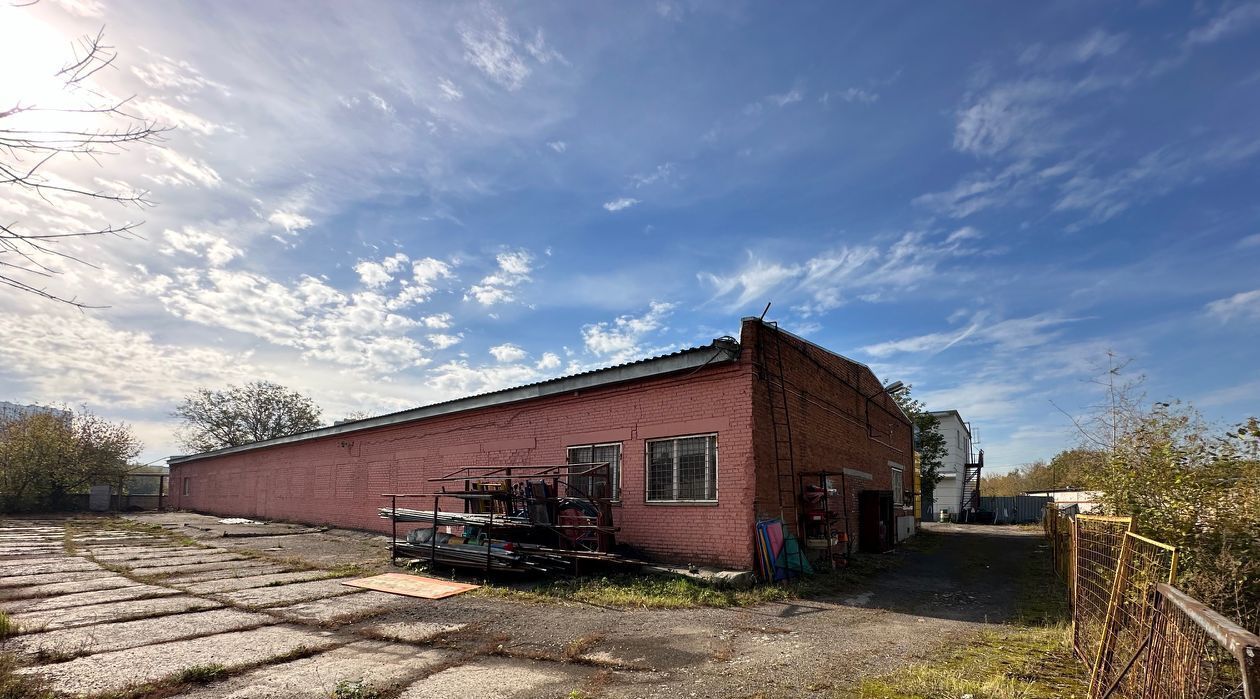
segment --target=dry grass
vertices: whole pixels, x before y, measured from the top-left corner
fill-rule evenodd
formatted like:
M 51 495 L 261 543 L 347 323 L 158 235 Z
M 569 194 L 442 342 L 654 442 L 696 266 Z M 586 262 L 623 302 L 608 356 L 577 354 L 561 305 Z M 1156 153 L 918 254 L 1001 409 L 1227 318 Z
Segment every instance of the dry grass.
M 19 660 L 13 654 L 0 652 L 0 699 L 51 699 L 55 696 L 47 680 L 44 676 L 36 674 L 23 674 L 18 672 L 20 665 Z
M 967 695 L 980 699 L 1068 699 L 1087 696 L 1088 682 L 1083 669 L 1070 651 L 1070 629 L 1063 624 L 1050 627 L 985 632 L 940 661 L 914 666 L 883 677 L 865 680 L 855 694 L 862 699 L 955 699 Z M 833 695 L 849 697 L 852 693 Z

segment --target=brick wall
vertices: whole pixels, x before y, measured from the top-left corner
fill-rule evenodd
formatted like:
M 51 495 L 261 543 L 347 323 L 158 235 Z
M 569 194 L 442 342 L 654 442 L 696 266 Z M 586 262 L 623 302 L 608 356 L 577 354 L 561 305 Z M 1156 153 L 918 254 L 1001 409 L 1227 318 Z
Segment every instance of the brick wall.
M 909 487 L 913 460 L 912 428 L 903 417 L 874 374 L 864 366 L 785 333 L 780 345 L 796 472 L 850 470 L 860 475 L 845 476 L 843 485 L 848 501 L 849 537 L 857 551 L 858 533 L 858 493 L 863 490 L 892 490 L 892 462 L 902 466 L 904 482 Z M 785 521 L 796 523 L 796 508 L 781 509 L 775 467 L 775 454 L 770 391 L 779 389 L 757 373 L 752 386 L 753 401 L 756 486 L 754 506 L 758 518 L 783 516 Z M 775 350 L 761 343 L 774 343 L 774 329 L 756 321 L 745 321 L 741 331 L 742 358 L 756 366 L 762 349 L 768 358 L 773 358 Z M 832 500 L 833 511 L 843 512 L 845 503 Z M 908 502 L 897 514 L 911 514 L 912 508 Z M 769 374 L 778 374 L 776 365 Z M 832 482 L 839 491 L 838 479 Z M 878 396 L 868 402 L 867 396 Z
M 739 362 L 708 367 L 687 375 L 664 377 L 436 417 L 413 422 L 171 465 L 170 506 L 215 514 L 273 519 L 388 532 L 389 521 L 378 518 L 376 508 L 387 504 L 381 493 L 434 491 L 431 479 L 465 466 L 564 464 L 567 446 L 599 442 L 621 442 L 623 503 L 614 507 L 614 523 L 621 528 L 617 539 L 665 560 L 750 568 L 753 560 L 752 385 L 745 356 Z M 715 432 L 718 436 L 718 501 L 716 505 L 652 504 L 645 503 L 645 443 L 647 439 Z M 432 499 L 408 501 L 409 508 L 431 509 Z M 189 479 L 189 495 L 183 496 L 184 478 Z M 443 507 L 458 506 L 451 499 Z

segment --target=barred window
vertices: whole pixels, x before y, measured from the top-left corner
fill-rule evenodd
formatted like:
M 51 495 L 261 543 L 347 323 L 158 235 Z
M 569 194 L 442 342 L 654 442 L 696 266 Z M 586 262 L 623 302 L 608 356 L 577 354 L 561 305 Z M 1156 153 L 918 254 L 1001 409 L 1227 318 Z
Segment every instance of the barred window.
M 584 476 L 570 476 L 568 484 L 590 497 L 607 497 L 618 501 L 621 497 L 621 443 L 572 446 L 567 449 L 567 464 L 576 464 L 609 463 L 609 477 L 611 484 L 601 476 L 593 474 Z
M 717 436 L 701 436 L 647 441 L 647 501 L 652 502 L 689 501 L 716 501 L 717 459 Z
M 904 499 L 903 471 L 899 468 L 891 468 L 893 499 L 895 504 L 902 506 Z

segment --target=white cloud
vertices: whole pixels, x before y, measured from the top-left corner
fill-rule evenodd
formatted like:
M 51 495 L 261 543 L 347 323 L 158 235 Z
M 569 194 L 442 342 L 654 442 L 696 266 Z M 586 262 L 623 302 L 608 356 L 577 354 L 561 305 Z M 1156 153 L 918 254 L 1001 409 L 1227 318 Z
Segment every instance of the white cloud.
M 836 92 L 827 91 L 820 96 L 818 101 L 825 106 L 829 104 L 832 97 L 843 100 L 848 103 L 865 104 L 873 104 L 879 100 L 880 95 L 873 91 L 855 87 L 851 87 L 844 90 Z
M 872 245 L 843 246 L 821 252 L 800 263 L 787 264 L 748 252 L 744 267 L 727 274 L 699 273 L 697 278 L 714 288 L 714 298 L 732 309 L 755 310 L 772 300 L 799 301 L 792 309 L 806 317 L 832 310 L 856 298 L 869 302 L 883 301 L 889 292 L 912 290 L 936 277 L 939 268 L 953 259 L 978 254 L 979 250 L 965 244 L 981 235 L 973 229 L 963 229 L 943 236 L 914 231 L 903 234 L 885 249 Z
M 186 226 L 180 231 L 166 229 L 162 234 L 169 247 L 161 249 L 166 255 L 180 252 L 198 257 L 204 257 L 211 266 L 219 267 L 244 253 L 241 249 L 232 245 L 223 237 Z
M 153 150 L 156 160 L 150 159 L 157 164 L 164 164 L 171 170 L 175 172 L 165 183 L 188 185 L 196 182 L 209 187 L 216 187 L 221 184 L 222 178 L 216 170 L 205 162 L 192 157 L 184 155 L 168 147 Z
M 465 295 L 465 299 L 473 299 L 486 307 L 515 300 L 514 288 L 530 280 L 534 256 L 526 250 L 522 250 L 500 252 L 496 257 L 498 270 L 482 279 L 479 284 L 473 285 Z
M 557 354 L 550 352 L 545 352 L 536 364 L 536 368 L 540 371 L 551 371 L 560 367 L 562 362 L 560 358 Z
M 28 384 L 28 394 L 49 402 L 85 403 L 95 409 L 159 408 L 164 411 L 197 386 L 247 380 L 263 374 L 250 360 L 250 356 L 198 346 L 161 344 L 146 332 L 122 330 L 94 315 L 49 313 L 21 315 L 0 312 L 0 324 L 7 330 L 0 334 L 0 355 L 5 356 L 4 371 Z
M 996 350 L 1013 352 L 1046 345 L 1059 337 L 1062 326 L 1077 320 L 1052 313 L 1045 313 L 1027 317 L 988 322 L 986 313 L 977 313 L 966 327 L 956 331 L 933 333 L 866 346 L 861 349 L 872 357 L 882 358 L 901 353 L 922 353 L 937 354 L 961 343 L 991 345 Z
M 210 135 L 221 130 L 230 130 L 223 126 L 212 122 L 189 112 L 173 106 L 155 98 L 132 101 L 129 106 L 133 107 L 139 115 L 165 126 L 172 126 L 191 130 L 203 135 Z
M 564 153 L 567 149 L 567 143 L 564 141 L 552 141 L 547 143 L 547 146 L 557 153 Z
M 475 28 L 465 27 L 460 32 L 465 59 L 489 78 L 508 90 L 518 90 L 532 73 L 532 69 L 526 60 L 526 54 L 539 64 L 544 65 L 554 61 L 565 63 L 564 56 L 546 43 L 542 29 L 537 30 L 533 38 L 524 42 L 510 28 L 506 19 L 497 13 L 488 10 L 485 24 Z
M 313 224 L 311 219 L 297 212 L 277 210 L 270 214 L 268 221 L 275 225 L 285 229 L 287 233 L 292 234 L 298 231 L 308 228 Z
M 1260 289 L 1250 291 L 1240 292 L 1231 296 L 1210 302 L 1205 307 L 1208 314 L 1223 322 L 1234 320 L 1253 320 L 1260 319 Z
M 490 347 L 488 351 L 498 362 L 516 362 L 524 359 L 527 355 L 525 350 L 511 343 L 506 343 L 499 345 Z
M 1245 237 L 1240 240 L 1237 245 L 1241 248 L 1260 247 L 1260 233 L 1254 234 Z
M 361 282 L 369 288 L 380 288 L 393 281 L 394 275 L 408 261 L 408 257 L 401 252 L 377 262 L 366 260 L 359 260 L 354 267 L 355 272 L 359 275 Z
M 1234 6 L 1218 15 L 1206 24 L 1189 31 L 1186 40 L 1187 47 L 1212 43 L 1243 32 L 1255 24 L 1260 23 L 1260 3 L 1254 2 L 1249 2 L 1244 4 Z
M 990 157 L 1008 153 L 1021 157 L 1041 155 L 1055 147 L 1066 126 L 1065 121 L 1054 117 L 1053 105 L 1076 92 L 1076 87 L 1070 83 L 1042 78 L 1028 79 L 999 85 L 971 99 L 970 104 L 958 110 L 953 146 L 961 152 Z
M 587 350 L 595 355 L 616 363 L 624 362 L 634 358 L 644 350 L 640 342 L 649 334 L 664 328 L 663 322 L 671 313 L 675 304 L 659 302 L 651 302 L 648 311 L 641 316 L 624 315 L 616 318 L 611 322 L 603 322 L 586 325 L 582 329 L 584 344 Z
M 431 345 L 437 349 L 442 350 L 454 346 L 462 341 L 462 335 L 457 335 L 439 333 L 427 334 L 427 338 Z
M 729 300 L 729 306 L 733 308 L 743 307 L 753 302 L 762 302 L 770 291 L 780 286 L 783 282 L 798 277 L 802 270 L 798 265 L 786 266 L 780 263 L 766 260 L 748 251 L 746 264 L 733 274 L 722 276 L 707 272 L 698 274 L 699 279 L 713 286 L 715 290 L 715 297 L 728 297 L 734 294 L 734 298 Z
M 438 82 L 439 88 L 445 98 L 451 101 L 458 101 L 464 98 L 463 92 L 459 90 L 453 82 L 446 78 L 440 78 Z
M 641 203 L 637 198 L 621 197 L 604 203 L 603 208 L 610 212 L 615 212 L 623 210 Z
M 445 329 L 451 326 L 453 319 L 451 313 L 438 313 L 421 318 L 421 322 L 426 328 L 435 329 Z
M 642 188 L 648 186 L 658 183 L 666 183 L 670 182 L 674 175 L 675 165 L 671 162 L 667 162 L 657 166 L 654 170 L 644 174 L 640 174 L 632 175 L 630 179 L 636 189 Z M 631 201 L 638 202 L 633 200 L 618 200 L 621 201 Z M 605 208 L 609 208 L 606 203 Z M 618 209 L 609 209 L 611 211 Z

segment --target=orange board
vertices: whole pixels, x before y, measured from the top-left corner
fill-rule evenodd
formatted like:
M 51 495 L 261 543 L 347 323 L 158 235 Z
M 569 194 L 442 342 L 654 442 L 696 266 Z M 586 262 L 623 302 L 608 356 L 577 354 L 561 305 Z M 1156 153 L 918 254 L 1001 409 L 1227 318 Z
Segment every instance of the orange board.
M 387 573 L 366 578 L 344 581 L 343 585 L 357 587 L 389 593 L 428 599 L 439 599 L 463 593 L 480 586 L 399 573 Z

